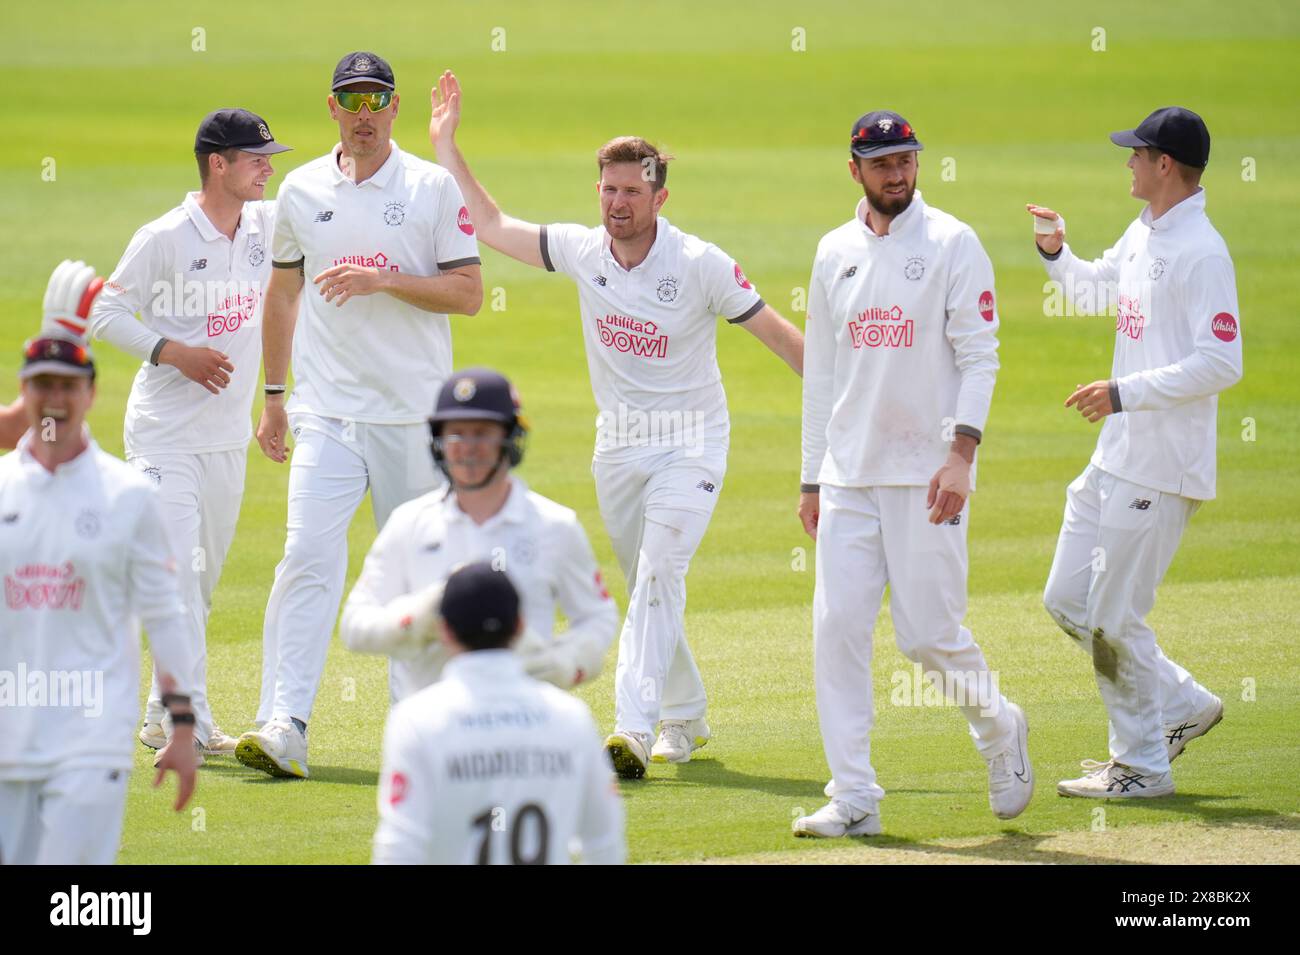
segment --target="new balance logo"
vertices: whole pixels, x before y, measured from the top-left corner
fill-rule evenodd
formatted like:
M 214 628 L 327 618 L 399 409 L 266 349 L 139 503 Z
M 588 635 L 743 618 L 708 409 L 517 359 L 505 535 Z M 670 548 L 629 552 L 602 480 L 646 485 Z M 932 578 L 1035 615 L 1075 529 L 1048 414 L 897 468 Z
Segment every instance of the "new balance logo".
M 1134 509 L 1144 511 L 1148 509 L 1152 503 L 1151 500 L 1135 498 L 1129 505 L 1129 509 Z
M 1107 791 L 1114 791 L 1118 785 L 1120 793 L 1129 792 L 1132 788 L 1143 789 L 1147 788 L 1141 781 L 1144 777 L 1140 774 L 1135 773 L 1130 771 L 1122 775 L 1116 776 L 1107 787 Z
M 423 548 L 424 551 L 430 553 L 438 551 L 442 545 L 442 541 L 436 541 L 425 544 Z
M 942 522 L 943 525 L 950 526 L 958 526 L 960 523 L 961 515 L 957 514 L 951 518 Z
M 13 512 L 3 515 L 2 520 L 4 524 L 12 524 L 16 523 L 19 517 L 19 512 Z
M 204 270 L 207 266 L 207 262 L 206 258 L 201 258 L 193 261 L 189 269 L 191 271 Z
M 607 280 L 605 276 L 601 275 L 593 276 L 592 280 L 595 285 L 602 287 L 606 286 Z
M 702 479 L 696 486 L 697 489 L 701 489 L 709 493 L 713 493 L 715 490 L 715 484 Z
M 857 266 L 851 266 L 843 271 L 839 277 L 842 279 L 852 278 L 856 274 Z
M 327 222 L 331 221 L 333 214 L 332 210 L 319 211 L 314 218 L 314 222 Z

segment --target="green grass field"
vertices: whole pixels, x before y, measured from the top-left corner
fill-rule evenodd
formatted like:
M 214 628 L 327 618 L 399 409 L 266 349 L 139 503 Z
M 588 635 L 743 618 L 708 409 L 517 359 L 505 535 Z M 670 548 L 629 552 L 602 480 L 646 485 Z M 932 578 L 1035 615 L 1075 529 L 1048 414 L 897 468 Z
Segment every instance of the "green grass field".
M 885 9 L 859 4 L 461 4 L 226 3 L 188 11 L 176 4 L 82 2 L 14 11 L 0 44 L 9 86 L 0 152 L 0 200 L 7 232 L 0 268 L 0 381 L 15 382 L 19 343 L 37 327 L 46 277 L 62 257 L 85 258 L 107 274 L 137 226 L 171 208 L 197 180 L 190 146 L 199 117 L 218 106 L 249 106 L 297 151 L 276 159 L 277 179 L 337 141 L 324 106 L 332 66 L 345 51 L 370 47 L 391 59 L 403 98 L 394 137 L 426 157 L 427 88 L 443 68 L 455 68 L 466 88 L 461 143 L 476 172 L 507 210 L 534 221 L 597 221 L 594 149 L 613 135 L 638 132 L 674 152 L 667 217 L 730 251 L 771 304 L 802 325 L 792 300 L 807 279 L 817 238 L 849 217 L 860 193 L 845 171 L 847 134 L 860 112 L 887 106 L 905 114 L 924 143 L 919 182 L 927 201 L 973 225 L 997 267 L 1003 365 L 982 453 L 971 527 L 970 625 L 1007 693 L 1027 710 L 1039 791 L 1025 815 L 1003 824 L 987 811 L 985 772 L 956 709 L 891 706 L 891 674 L 911 666 L 895 649 L 887 612 L 877 628 L 875 764 L 889 796 L 881 809 L 888 837 L 865 847 L 793 840 L 791 817 L 821 804 L 825 776 L 811 678 L 812 553 L 796 519 L 800 400 L 798 381 L 750 336 L 719 323 L 719 354 L 734 421 L 727 487 L 689 578 L 688 634 L 711 695 L 712 742 L 690 765 L 652 768 L 647 782 L 624 784 L 631 860 L 893 861 L 998 860 L 1300 861 L 1297 620 L 1300 616 L 1300 487 L 1294 462 L 1300 431 L 1295 277 L 1300 245 L 1292 220 L 1300 193 L 1300 14 L 1288 4 L 1091 5 L 919 3 Z M 1235 256 L 1245 347 L 1245 378 L 1219 402 L 1219 495 L 1192 522 L 1151 617 L 1165 651 L 1226 700 L 1226 721 L 1175 764 L 1178 796 L 1141 805 L 1100 806 L 1056 797 L 1053 784 L 1105 750 L 1105 717 L 1088 664 L 1039 604 L 1068 483 L 1087 463 L 1096 431 L 1060 404 L 1076 383 L 1108 376 L 1113 335 L 1107 320 L 1047 318 L 1025 201 L 1063 210 L 1077 251 L 1098 256 L 1141 209 L 1128 192 L 1127 154 L 1105 136 L 1172 102 L 1200 111 L 1214 134 L 1207 209 Z M 349 654 L 335 638 L 311 727 L 311 781 L 278 781 L 219 758 L 202 770 L 192 811 L 174 814 L 139 750 L 120 859 L 124 863 L 363 863 L 369 858 L 387 690 L 382 659 Z M 516 379 L 535 427 L 522 476 L 538 490 L 578 509 L 621 606 L 627 597 L 597 514 L 589 467 L 594 415 L 571 283 L 484 251 L 484 287 L 505 289 L 506 309 L 453 320 L 457 364 L 492 363 Z M 258 698 L 263 607 L 283 545 L 287 472 L 253 448 L 241 521 L 209 624 L 210 693 L 217 719 L 230 733 L 248 729 Z M 104 344 L 93 428 L 104 448 L 121 453 L 121 421 L 134 363 Z M 612 722 L 612 650 L 605 675 L 580 692 L 605 727 Z M 351 527 L 351 577 L 375 532 L 367 503 Z

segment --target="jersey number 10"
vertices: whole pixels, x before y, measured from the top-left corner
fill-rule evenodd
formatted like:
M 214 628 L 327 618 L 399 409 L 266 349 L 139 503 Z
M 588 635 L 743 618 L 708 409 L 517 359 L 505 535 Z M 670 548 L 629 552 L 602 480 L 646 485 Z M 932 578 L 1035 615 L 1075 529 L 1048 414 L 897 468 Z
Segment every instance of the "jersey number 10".
M 509 827 L 510 865 L 542 865 L 546 863 L 549 840 L 549 824 L 541 807 L 530 802 L 520 807 L 513 817 L 513 825 Z M 501 813 L 500 807 L 492 807 L 475 818 L 472 825 L 482 830 L 482 840 L 479 847 L 477 865 L 491 865 L 491 847 L 495 830 L 494 823 Z M 529 825 L 529 819 L 535 819 L 536 836 L 533 853 L 527 857 L 523 853 L 524 834 Z

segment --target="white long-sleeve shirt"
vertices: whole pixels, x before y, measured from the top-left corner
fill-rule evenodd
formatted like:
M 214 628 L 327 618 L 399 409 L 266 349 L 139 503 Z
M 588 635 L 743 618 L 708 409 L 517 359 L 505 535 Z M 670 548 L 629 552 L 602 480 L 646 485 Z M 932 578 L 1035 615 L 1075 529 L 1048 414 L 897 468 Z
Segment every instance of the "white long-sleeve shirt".
M 504 649 L 461 653 L 448 662 L 442 680 L 394 706 L 386 728 L 373 861 L 377 864 L 564 864 L 576 857 L 589 864 L 621 864 L 626 858 L 623 810 L 593 717 L 584 703 L 556 688 L 527 677 L 517 656 Z
M 93 441 L 79 456 L 49 472 L 30 454 L 31 431 L 15 451 L 0 458 L 0 573 L 4 579 L 4 601 L 0 609 L 0 780 L 43 779 L 56 770 L 78 767 L 131 768 L 140 689 L 140 622 L 144 623 L 158 669 L 176 678 L 178 693 L 189 693 L 193 662 L 183 630 L 183 610 L 175 567 L 153 485 L 129 465 L 101 451 Z
M 133 382 L 124 417 L 124 445 L 128 456 L 167 452 L 206 452 L 242 449 L 251 441 L 251 408 L 260 372 L 262 300 L 271 265 L 270 246 L 275 216 L 275 202 L 246 202 L 233 240 L 227 238 L 209 220 L 191 192 L 179 206 L 138 230 L 98 298 L 88 322 L 88 337 L 107 341 L 143 362 Z M 211 347 L 228 355 L 234 368 L 229 385 L 214 395 L 170 365 L 153 365 L 149 359 L 162 338 L 193 347 Z
M 907 209 L 892 220 L 888 234 L 878 237 L 865 225 L 866 199 L 860 200 L 853 219 L 824 236 L 818 247 L 810 281 L 805 337 L 803 388 L 803 483 L 839 486 L 926 485 L 946 459 L 955 433 L 983 434 L 998 369 L 997 316 L 992 265 L 971 227 L 925 204 L 918 189 Z
M 411 629 L 412 601 L 444 581 L 459 565 L 484 559 L 505 572 L 520 593 L 522 615 L 529 629 L 548 645 L 553 681 L 566 689 L 597 676 L 620 624 L 617 607 L 605 588 L 590 543 L 574 511 L 529 490 L 523 481 L 512 475 L 510 491 L 502 510 L 479 526 L 460 508 L 454 495 L 441 488 L 397 507 L 377 536 L 344 607 L 339 628 L 343 643 L 355 651 L 390 654 L 394 697 L 400 700 L 439 679 L 446 657 L 441 642 L 426 643 Z M 566 631 L 554 633 L 556 605 L 569 622 Z
M 1074 255 L 1067 243 L 1056 257 L 1043 256 L 1049 276 L 1073 293 L 1076 303 L 1116 304 L 1117 316 L 1112 375 L 1112 399 L 1118 398 L 1119 412 L 1106 416 L 1091 463 L 1099 469 L 1135 483 L 1200 501 L 1215 497 L 1217 394 L 1237 382 L 1242 374 L 1241 330 L 1233 264 L 1224 241 L 1206 216 L 1203 188 L 1152 221 L 1149 205 L 1100 259 L 1087 263 Z

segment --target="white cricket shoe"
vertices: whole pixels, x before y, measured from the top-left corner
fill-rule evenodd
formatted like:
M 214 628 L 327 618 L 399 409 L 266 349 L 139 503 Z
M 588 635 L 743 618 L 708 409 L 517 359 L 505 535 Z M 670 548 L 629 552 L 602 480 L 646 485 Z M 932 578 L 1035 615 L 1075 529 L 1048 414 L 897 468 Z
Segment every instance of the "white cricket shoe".
M 605 739 L 604 747 L 618 776 L 624 779 L 638 779 L 643 778 L 650 759 L 649 751 L 651 746 L 649 734 L 617 731 Z
M 1167 744 L 1168 757 L 1171 762 L 1182 753 L 1188 742 L 1206 734 L 1223 719 L 1223 703 L 1218 697 L 1212 697 L 1210 702 L 1200 711 L 1188 720 L 1180 723 L 1164 725 L 1163 734 Z
M 263 725 L 260 730 L 245 733 L 239 738 L 235 751 L 236 758 L 243 764 L 274 776 L 308 778 L 307 753 L 307 738 L 289 719 L 273 719 Z
M 1010 742 L 1005 749 L 992 755 L 988 760 L 988 787 L 990 808 L 998 819 L 1011 819 L 1021 814 L 1030 802 L 1034 786 L 1034 775 L 1027 751 L 1028 725 L 1022 710 L 1015 703 L 1007 703 L 1016 725 L 1016 729 Z
M 710 737 L 710 730 L 704 718 L 694 720 L 661 720 L 658 737 L 651 751 L 651 760 L 655 762 L 685 763 L 689 761 L 693 751 L 706 745 Z
M 146 722 L 138 734 L 139 741 L 148 748 L 156 750 L 163 748 L 167 743 L 168 738 L 161 724 Z
M 878 813 L 864 813 L 841 801 L 833 800 L 813 814 L 796 819 L 791 826 L 796 837 L 836 838 L 847 836 L 869 836 L 880 835 L 883 830 Z
M 1170 773 L 1147 775 L 1138 773 L 1126 766 L 1113 761 L 1101 762 L 1089 759 L 1082 761 L 1081 766 L 1090 772 L 1077 779 L 1060 781 L 1057 787 L 1058 795 L 1065 796 L 1111 799 L 1116 798 L 1149 798 L 1171 795 L 1176 791 Z
M 195 750 L 195 764 L 196 768 L 204 765 L 204 752 L 200 743 L 195 739 L 193 743 Z M 157 751 L 153 761 L 154 768 L 158 768 L 170 744 L 170 740 L 166 746 L 164 746 Z
M 210 756 L 229 756 L 235 754 L 238 742 L 238 738 L 226 734 L 214 723 L 207 743 L 204 749 L 204 754 Z

